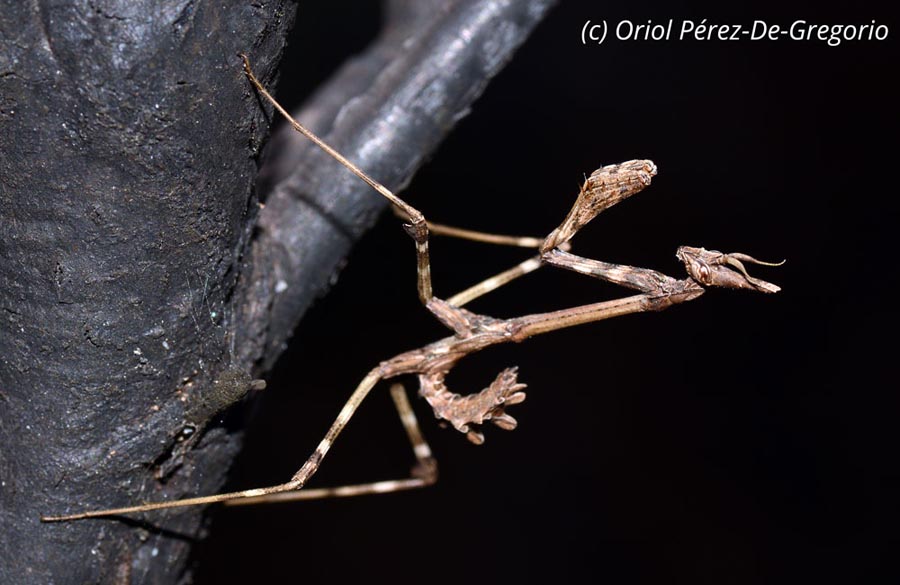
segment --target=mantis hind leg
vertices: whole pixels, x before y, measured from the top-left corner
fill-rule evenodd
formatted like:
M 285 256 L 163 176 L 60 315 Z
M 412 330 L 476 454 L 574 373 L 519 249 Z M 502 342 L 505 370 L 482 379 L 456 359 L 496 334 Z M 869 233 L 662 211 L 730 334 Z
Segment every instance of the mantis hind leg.
M 430 447 L 421 432 L 415 415 L 402 384 L 397 383 L 391 386 L 391 395 L 399 416 L 414 452 L 416 463 L 412 469 L 411 476 L 407 478 L 341 486 L 299 490 L 275 493 L 253 497 L 228 501 L 226 505 L 245 505 L 356 496 L 404 491 L 433 485 L 437 480 L 438 472 L 437 463 L 432 454 Z

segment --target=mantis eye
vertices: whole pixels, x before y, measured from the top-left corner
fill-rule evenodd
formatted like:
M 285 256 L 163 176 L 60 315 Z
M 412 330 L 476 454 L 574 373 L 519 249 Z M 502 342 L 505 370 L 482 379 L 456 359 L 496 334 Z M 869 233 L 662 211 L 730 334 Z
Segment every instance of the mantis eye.
M 706 264 L 702 264 L 699 269 L 699 275 L 700 279 L 704 284 L 709 283 L 710 279 L 710 272 L 709 268 Z

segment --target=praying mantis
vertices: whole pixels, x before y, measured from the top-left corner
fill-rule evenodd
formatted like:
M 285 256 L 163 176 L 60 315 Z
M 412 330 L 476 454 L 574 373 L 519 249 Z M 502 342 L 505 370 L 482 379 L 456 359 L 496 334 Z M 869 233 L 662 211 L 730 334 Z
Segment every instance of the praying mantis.
M 67 514 L 42 516 L 42 522 L 60 522 L 222 502 L 244 504 L 390 492 L 427 486 L 437 480 L 437 464 L 421 432 L 402 385 L 391 386 L 391 395 L 416 457 L 416 464 L 409 478 L 332 488 L 303 489 L 364 400 L 380 382 L 408 375 L 417 376 L 420 395 L 427 401 L 437 417 L 478 445 L 485 441 L 482 426 L 489 422 L 504 430 L 513 430 L 518 423 L 506 410 L 526 400 L 516 367 L 502 370 L 487 388 L 468 396 L 449 391 L 444 380 L 455 365 L 469 355 L 495 345 L 523 341 L 530 337 L 570 327 L 639 312 L 657 311 L 701 297 L 706 288 L 719 287 L 777 293 L 780 287 L 749 275 L 745 264 L 778 266 L 742 253 L 726 253 L 683 245 L 675 253 L 686 269 L 687 276 L 680 280 L 649 269 L 605 262 L 573 254 L 570 240 L 597 215 L 649 186 L 658 169 L 650 160 L 633 160 L 601 167 L 584 180 L 574 204 L 561 223 L 544 238 L 495 235 L 432 223 L 417 209 L 386 188 L 290 116 L 255 77 L 247 57 L 242 55 L 244 70 L 254 89 L 302 134 L 391 203 L 415 245 L 417 264 L 417 289 L 420 302 L 452 334 L 419 348 L 402 353 L 379 363 L 359 383 L 312 454 L 287 482 L 272 486 L 219 494 Z M 632 296 L 552 311 L 502 319 L 474 313 L 462 308 L 471 301 L 546 265 L 597 278 L 636 291 Z M 448 298 L 437 297 L 432 289 L 429 235 L 441 235 L 486 243 L 534 249 L 535 255 L 516 266 Z

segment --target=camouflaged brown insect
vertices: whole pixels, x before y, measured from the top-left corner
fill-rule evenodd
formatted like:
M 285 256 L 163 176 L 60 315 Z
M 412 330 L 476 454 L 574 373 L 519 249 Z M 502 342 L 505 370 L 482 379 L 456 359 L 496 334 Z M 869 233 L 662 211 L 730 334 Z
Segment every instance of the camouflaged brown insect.
M 745 263 L 775 266 L 741 253 L 727 253 L 686 246 L 679 247 L 675 256 L 684 264 L 688 276 L 680 280 L 650 269 L 608 263 L 572 254 L 570 240 L 598 214 L 649 186 L 658 169 L 650 160 L 633 160 L 596 169 L 583 183 L 574 205 L 562 223 L 545 238 L 505 236 L 428 223 L 421 212 L 405 202 L 290 117 L 256 78 L 246 57 L 242 55 L 246 75 L 255 88 L 299 131 L 392 203 L 397 214 L 405 220 L 404 228 L 414 240 L 417 254 L 418 294 L 425 307 L 452 332 L 449 336 L 381 362 L 362 379 L 311 456 L 288 482 L 273 486 L 181 500 L 42 517 L 48 523 L 221 502 L 238 504 L 348 496 L 396 491 L 431 485 L 437 478 L 437 465 L 420 431 L 403 388 L 397 383 L 390 390 L 417 461 L 410 478 L 330 488 L 303 489 L 362 402 L 379 382 L 404 375 L 418 376 L 419 392 L 439 418 L 477 444 L 485 442 L 481 426 L 489 422 L 504 430 L 513 430 L 518 423 L 506 410 L 526 400 L 516 367 L 504 369 L 488 387 L 475 394 L 461 395 L 446 388 L 445 377 L 460 360 L 485 348 L 502 343 L 519 342 L 538 334 L 633 313 L 661 310 L 700 297 L 708 287 L 745 289 L 766 293 L 778 292 L 780 287 L 749 275 Z M 549 312 L 501 320 L 462 309 L 465 304 L 547 264 L 597 278 L 638 291 L 632 296 Z M 445 300 L 433 295 L 428 244 L 430 234 L 535 249 L 537 254 L 516 266 Z

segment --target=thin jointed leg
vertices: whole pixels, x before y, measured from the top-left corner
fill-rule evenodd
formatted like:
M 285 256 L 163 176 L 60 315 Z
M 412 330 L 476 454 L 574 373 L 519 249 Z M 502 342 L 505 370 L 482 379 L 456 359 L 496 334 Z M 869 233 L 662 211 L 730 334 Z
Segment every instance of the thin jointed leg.
M 437 224 L 428 223 L 421 212 L 407 203 L 331 147 L 311 131 L 292 118 L 288 112 L 276 101 L 255 76 L 245 55 L 241 55 L 247 76 L 257 89 L 296 130 L 338 161 L 392 203 L 395 211 L 400 217 L 409 223 L 404 225 L 405 230 L 415 241 L 417 256 L 417 287 L 420 300 L 426 306 L 433 297 L 429 245 L 429 228 L 437 234 L 464 239 L 495 244 L 534 248 L 539 248 L 547 240 L 531 237 L 511 236 L 492 234 Z M 532 260 L 527 260 L 517 266 L 468 289 L 452 298 L 460 303 L 466 303 L 540 267 L 540 263 L 536 263 Z M 566 241 L 561 241 L 556 245 L 564 245 Z
M 538 255 L 525 260 L 513 267 L 488 278 L 446 299 L 449 304 L 460 307 L 520 277 L 535 271 L 543 265 L 542 256 Z M 443 236 L 496 245 L 540 249 L 545 240 L 543 238 L 497 234 L 472 230 L 434 223 L 429 221 L 427 224 L 431 235 Z M 564 251 L 569 251 L 571 247 L 570 242 L 563 242 L 558 247 Z M 402 213 L 395 211 L 398 216 L 405 219 Z
M 245 73 L 256 88 L 297 131 L 306 137 L 383 196 L 405 215 L 410 222 L 403 227 L 416 243 L 418 291 L 421 302 L 426 305 L 433 298 L 428 247 L 428 226 L 423 214 L 418 210 L 397 196 L 386 187 L 377 181 L 322 140 L 315 134 L 295 120 L 290 115 L 269 93 L 253 73 L 246 55 L 241 55 L 244 65 Z
M 656 293 L 662 293 L 669 289 L 676 279 L 654 270 L 643 268 L 610 263 L 583 257 L 572 254 L 559 248 L 555 248 L 542 255 L 543 261 L 551 265 L 598 278 L 608 282 L 649 294 Z
M 258 497 L 300 489 L 316 471 L 335 440 L 366 396 L 382 377 L 377 367 L 369 373 L 359 384 L 314 452 L 290 481 L 274 486 L 165 502 L 150 503 L 119 508 L 106 509 L 74 514 L 55 516 L 41 516 L 43 522 L 54 522 L 115 515 L 222 502 L 226 501 Z
M 520 277 L 530 273 L 540 268 L 543 264 L 540 256 L 534 256 L 507 270 L 488 278 L 481 282 L 466 289 L 447 299 L 448 303 L 457 307 L 461 307 L 475 299 L 495 290 L 508 283 Z
M 125 514 L 188 506 L 209 504 L 244 498 L 250 498 L 298 489 L 299 485 L 295 485 L 293 481 L 274 486 L 193 498 L 164 502 L 150 503 L 118 508 L 105 509 L 73 514 L 54 516 L 41 516 L 41 522 L 59 522 L 99 517 L 117 516 Z
M 380 494 L 420 488 L 435 484 L 437 477 L 437 464 L 432 455 L 431 450 L 420 430 L 416 417 L 402 385 L 398 383 L 391 386 L 391 395 L 400 418 L 411 444 L 417 461 L 410 478 L 333 487 L 295 490 L 256 497 L 229 501 L 225 504 L 235 506 L 319 499 L 338 497 L 349 497 L 372 494 Z

